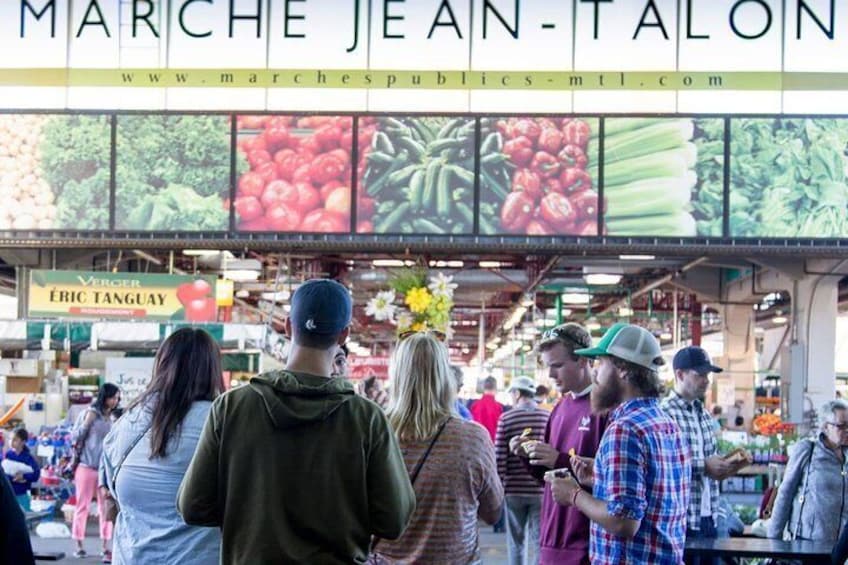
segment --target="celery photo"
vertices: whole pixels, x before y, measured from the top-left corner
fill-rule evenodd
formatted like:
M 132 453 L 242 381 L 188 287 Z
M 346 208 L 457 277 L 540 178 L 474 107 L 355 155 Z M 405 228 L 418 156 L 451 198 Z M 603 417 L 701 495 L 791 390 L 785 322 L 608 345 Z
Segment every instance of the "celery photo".
M 605 122 L 604 143 L 604 187 L 605 209 L 604 222 L 607 235 L 622 236 L 681 236 L 722 236 L 723 209 L 724 123 L 723 119 L 661 118 L 607 118 Z

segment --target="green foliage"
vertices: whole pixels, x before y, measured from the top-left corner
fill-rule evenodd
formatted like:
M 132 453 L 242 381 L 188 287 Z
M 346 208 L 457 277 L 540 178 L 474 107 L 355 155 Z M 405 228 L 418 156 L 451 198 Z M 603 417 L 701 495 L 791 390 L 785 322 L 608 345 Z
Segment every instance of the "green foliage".
M 56 202 L 57 210 L 56 227 L 71 227 L 82 230 L 104 230 L 109 228 L 109 180 L 110 172 L 108 168 L 100 168 L 91 176 L 78 181 L 74 179 L 68 181 L 61 190 Z
M 227 116 L 166 116 L 141 115 L 119 117 L 117 139 L 116 186 L 116 215 L 118 227 L 129 229 L 222 230 L 227 228 L 227 221 L 220 221 L 223 214 L 223 200 L 228 197 L 230 184 L 230 124 Z M 178 184 L 180 190 L 173 189 L 173 195 L 182 192 L 189 199 L 184 202 L 174 200 L 170 194 L 160 194 L 161 190 Z M 165 214 L 163 207 L 165 203 L 174 204 L 174 210 Z M 198 200 L 197 197 L 213 198 L 218 202 L 213 206 L 210 200 Z M 189 188 L 194 197 L 181 189 Z M 156 215 L 151 215 L 155 205 Z M 144 228 L 140 225 L 157 226 Z
M 394 271 L 391 275 L 390 286 L 396 293 L 404 295 L 410 290 L 414 288 L 423 287 L 427 287 L 427 269 L 421 266 L 417 266 L 401 271 Z
M 195 230 L 219 231 L 226 230 L 228 225 L 229 213 L 224 209 L 221 199 L 215 195 L 203 197 L 190 187 L 172 184 L 148 198 L 132 212 L 127 222 L 127 229 L 162 231 Z
M 731 233 L 736 236 L 802 237 L 841 237 L 848 229 L 848 189 L 845 172 L 845 153 L 848 140 L 848 120 L 840 119 L 743 119 L 733 120 L 732 144 L 731 213 L 730 217 Z
M 695 168 L 699 184 L 693 192 L 692 199 L 693 216 L 696 220 L 698 235 L 721 236 L 723 229 L 724 155 L 724 120 L 719 118 L 694 120 L 695 132 L 693 140 L 698 150 L 698 157 Z
M 40 146 L 42 174 L 56 196 L 57 217 L 54 224 L 56 228 L 68 228 L 88 230 L 108 229 L 109 225 L 110 125 L 108 116 L 68 115 L 53 117 L 45 123 L 43 130 L 43 140 Z

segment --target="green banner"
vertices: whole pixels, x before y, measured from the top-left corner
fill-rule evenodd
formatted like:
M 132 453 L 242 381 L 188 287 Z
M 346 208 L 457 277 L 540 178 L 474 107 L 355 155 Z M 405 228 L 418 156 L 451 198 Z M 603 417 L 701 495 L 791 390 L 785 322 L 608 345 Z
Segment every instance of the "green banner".
M 191 322 L 208 322 L 217 320 L 217 309 L 215 297 L 216 277 L 175 275 L 35 270 L 31 272 L 28 317 L 89 318 L 131 319 L 148 321 L 161 320 L 183 320 Z
M 725 71 L 636 71 L 620 72 L 598 71 L 485 71 L 302 69 L 203 69 L 199 68 L 80 69 L 53 68 L 49 69 L 0 69 L 0 86 L 62 87 L 195 88 L 223 88 L 297 89 L 304 88 L 348 89 L 481 90 L 529 90 L 562 91 L 597 90 L 695 91 L 712 90 L 774 91 L 848 90 L 848 73 Z

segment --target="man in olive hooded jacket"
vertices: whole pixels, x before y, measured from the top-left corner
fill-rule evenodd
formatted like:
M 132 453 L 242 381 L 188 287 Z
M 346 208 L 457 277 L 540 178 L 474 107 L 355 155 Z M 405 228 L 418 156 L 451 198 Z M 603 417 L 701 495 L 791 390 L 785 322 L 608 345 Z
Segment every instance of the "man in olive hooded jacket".
M 336 282 L 324 279 L 307 281 L 295 292 L 285 330 L 292 339 L 286 370 L 267 373 L 251 379 L 250 384 L 225 393 L 214 402 L 197 447 L 178 494 L 177 507 L 187 524 L 222 528 L 221 563 L 230 564 L 310 563 L 317 564 L 365 563 L 372 535 L 391 540 L 400 537 L 414 510 L 415 496 L 395 437 L 382 410 L 376 404 L 355 394 L 349 381 L 331 377 L 334 352 L 348 335 L 352 306 L 349 291 Z

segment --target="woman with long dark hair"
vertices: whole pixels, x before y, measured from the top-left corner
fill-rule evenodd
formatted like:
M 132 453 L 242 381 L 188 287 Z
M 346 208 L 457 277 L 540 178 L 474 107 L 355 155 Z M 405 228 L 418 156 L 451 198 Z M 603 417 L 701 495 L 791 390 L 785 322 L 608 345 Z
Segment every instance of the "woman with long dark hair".
M 107 543 L 112 537 L 113 524 L 106 519 L 104 495 L 98 489 L 98 471 L 103 448 L 104 439 L 111 429 L 111 412 L 120 404 L 121 394 L 119 388 L 111 383 L 106 383 L 100 387 L 95 401 L 77 418 L 73 433 L 75 448 L 79 454 L 78 464 L 74 473 L 76 503 L 72 526 L 72 537 L 76 542 L 75 557 L 85 557 L 86 553 L 83 546 L 91 501 L 96 495 L 98 508 L 100 538 L 102 542 L 102 554 L 106 563 L 111 556 Z
M 156 355 L 152 379 L 144 393 L 130 405 L 107 438 L 104 447 L 102 479 L 119 505 L 113 552 L 115 563 L 164 563 L 197 564 L 216 563 L 219 559 L 220 535 L 219 529 L 187 526 L 176 510 L 177 491 L 192 457 L 213 400 L 224 391 L 219 346 L 205 330 L 194 328 L 184 328 L 176 331 L 165 340 Z

